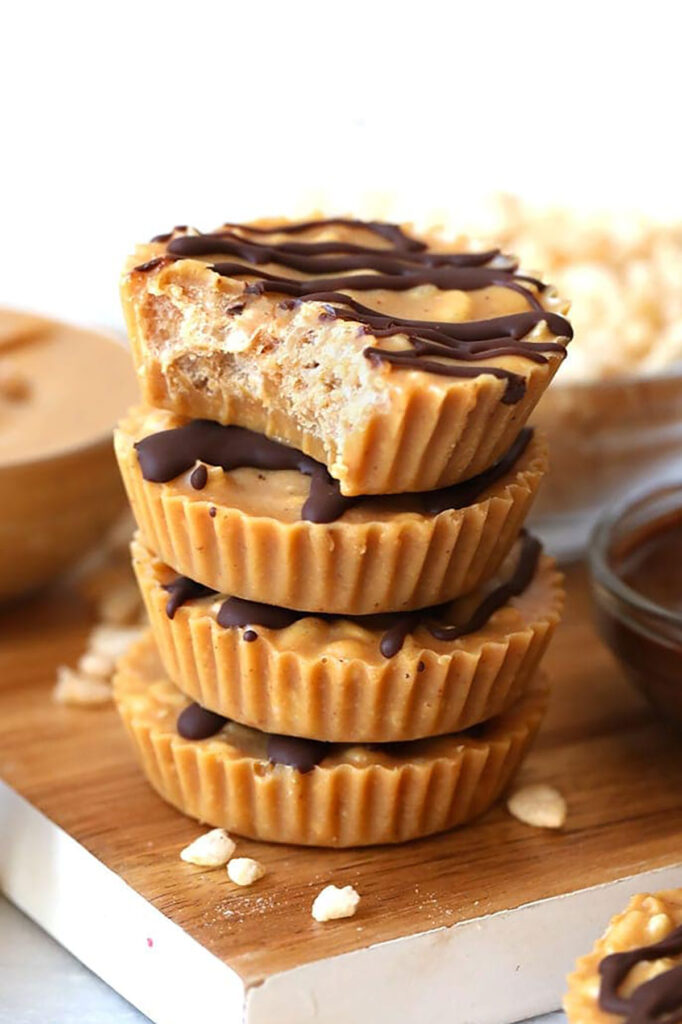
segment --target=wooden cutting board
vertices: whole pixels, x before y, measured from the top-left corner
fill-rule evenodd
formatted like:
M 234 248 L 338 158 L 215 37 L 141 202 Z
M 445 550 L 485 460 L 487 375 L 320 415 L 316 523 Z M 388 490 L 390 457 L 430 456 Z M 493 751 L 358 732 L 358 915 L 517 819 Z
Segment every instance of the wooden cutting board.
M 187 1024 L 192 1020 L 247 1021 L 251 1024 L 368 1024 L 389 1020 L 404 1024 L 498 1024 L 557 1007 L 574 957 L 589 947 L 608 919 L 634 891 L 682 884 L 682 752 L 679 739 L 654 720 L 592 630 L 585 574 L 571 570 L 567 614 L 546 662 L 557 684 L 552 709 L 522 776 L 522 782 L 548 782 L 563 790 L 570 808 L 566 827 L 560 834 L 534 830 L 517 822 L 500 806 L 466 829 L 396 848 L 323 852 L 240 841 L 239 853 L 259 858 L 268 875 L 251 889 L 236 890 L 222 869 L 207 872 L 179 861 L 179 850 L 201 830 L 163 802 L 145 785 L 112 707 L 93 711 L 56 706 L 50 699 L 56 664 L 76 661 L 88 627 L 81 604 L 65 590 L 0 612 L 0 790 L 0 888 L 71 951 L 159 1024 Z M 315 892 L 328 883 L 353 884 L 363 896 L 357 917 L 318 925 L 309 914 Z

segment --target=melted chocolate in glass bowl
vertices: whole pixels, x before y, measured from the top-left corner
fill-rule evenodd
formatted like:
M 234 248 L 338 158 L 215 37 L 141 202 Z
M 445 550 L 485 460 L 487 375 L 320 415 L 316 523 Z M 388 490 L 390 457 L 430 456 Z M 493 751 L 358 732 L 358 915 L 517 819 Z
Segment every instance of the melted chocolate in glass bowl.
M 666 720 L 682 724 L 682 509 L 676 509 L 635 528 L 613 544 L 609 553 L 609 563 L 612 570 L 629 588 L 656 607 L 648 609 L 626 604 L 622 598 L 610 599 L 598 608 L 598 619 L 603 635 L 620 660 L 631 679 Z M 669 615 L 680 615 L 680 622 L 676 623 Z
M 667 610 L 682 613 L 682 511 L 678 510 L 645 525 L 627 537 L 612 551 L 612 566 L 623 581 L 635 591 Z

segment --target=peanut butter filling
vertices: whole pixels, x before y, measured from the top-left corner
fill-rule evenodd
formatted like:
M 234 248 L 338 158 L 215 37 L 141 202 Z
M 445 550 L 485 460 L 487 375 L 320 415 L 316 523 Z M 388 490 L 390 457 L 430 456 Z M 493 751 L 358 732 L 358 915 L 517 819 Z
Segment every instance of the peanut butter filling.
M 126 348 L 101 334 L 73 327 L 67 324 L 9 310 L 0 310 L 0 464 L 5 465 L 28 461 L 66 450 L 106 436 L 135 395 L 135 379 Z
M 304 509 L 311 496 L 311 477 L 297 470 L 273 470 L 244 466 L 226 472 L 217 466 L 199 464 L 171 479 L 174 493 L 218 507 L 229 507 L 249 516 L 271 518 L 287 524 L 298 523 L 304 516 Z M 413 518 L 424 518 L 430 505 L 437 506 L 439 493 L 362 496 L 348 504 L 336 521 L 343 525 L 365 524 L 371 522 L 393 524 Z M 161 432 L 182 428 L 190 421 L 169 411 L 140 407 L 131 411 L 127 419 L 121 424 L 119 436 L 124 458 L 136 443 Z M 525 473 L 536 472 L 543 453 L 541 438 L 531 437 L 507 472 L 493 482 L 474 498 L 480 500 L 503 495 L 509 484 L 519 481 Z

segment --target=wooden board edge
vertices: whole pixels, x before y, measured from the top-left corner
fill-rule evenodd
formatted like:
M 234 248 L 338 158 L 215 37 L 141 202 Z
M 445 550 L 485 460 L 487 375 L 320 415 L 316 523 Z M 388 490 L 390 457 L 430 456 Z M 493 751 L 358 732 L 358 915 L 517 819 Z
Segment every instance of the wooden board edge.
M 183 931 L 74 839 L 0 779 L 0 890 L 18 907 L 103 980 L 157 1024 L 185 1024 L 191 1020 L 214 1020 L 219 1006 L 221 1021 L 238 1023 L 244 1019 L 245 988 L 238 974 Z
M 222 1021 L 237 1024 L 347 1024 L 348 1020 L 391 1019 L 422 1024 L 505 1024 L 558 1008 L 564 991 L 566 976 L 578 955 L 589 950 L 611 916 L 621 910 L 632 893 L 682 885 L 682 862 L 443 928 L 434 929 L 310 963 L 270 977 L 247 990 L 238 974 L 167 918 L 73 838 L 0 779 L 0 891 L 88 967 L 157 1024 L 182 1024 L 219 1011 Z
M 565 991 L 565 979 L 578 956 L 590 950 L 612 916 L 623 908 L 633 893 L 682 886 L 682 863 L 642 872 L 623 879 L 533 903 L 452 926 L 397 939 L 276 974 L 247 992 L 246 1024 L 345 1024 L 354 1020 L 393 1020 L 408 1024 L 505 1024 L 558 1009 Z

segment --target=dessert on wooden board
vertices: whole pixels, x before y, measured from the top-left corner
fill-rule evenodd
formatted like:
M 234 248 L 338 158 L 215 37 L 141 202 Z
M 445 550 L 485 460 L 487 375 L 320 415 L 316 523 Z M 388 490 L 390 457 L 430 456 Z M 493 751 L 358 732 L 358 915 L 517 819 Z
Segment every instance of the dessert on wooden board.
M 682 889 L 673 889 L 651 894 L 639 894 L 632 897 L 626 909 L 614 917 L 592 951 L 578 960 L 575 970 L 568 978 L 568 990 L 563 1002 L 570 1024 L 650 1024 L 663 1020 L 676 1022 L 682 1012 Z
M 143 400 L 118 427 L 115 450 L 139 530 L 131 552 L 153 630 L 120 661 L 114 697 L 148 778 L 159 794 L 194 818 L 256 838 L 311 845 L 344 846 L 399 842 L 459 825 L 484 812 L 507 788 L 542 720 L 548 689 L 537 668 L 562 610 L 562 580 L 523 524 L 547 466 L 546 442 L 524 422 L 562 360 L 571 332 L 564 301 L 539 279 L 518 272 L 515 261 L 496 250 L 477 252 L 464 239 L 454 247 L 396 225 L 340 219 L 225 226 L 210 236 L 180 228 L 137 250 L 123 274 L 122 293 Z

